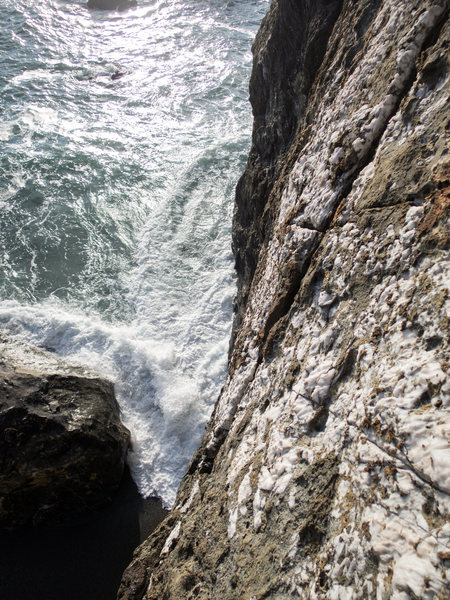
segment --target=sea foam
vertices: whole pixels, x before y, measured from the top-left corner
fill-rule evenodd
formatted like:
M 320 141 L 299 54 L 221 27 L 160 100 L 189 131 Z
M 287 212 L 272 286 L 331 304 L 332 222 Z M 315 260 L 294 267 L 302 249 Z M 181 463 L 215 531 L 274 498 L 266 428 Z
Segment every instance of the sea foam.
M 48 349 L 58 356 L 93 370 L 113 381 L 125 422 L 132 432 L 133 447 L 130 456 L 131 470 L 143 495 L 159 495 L 168 507 L 173 503 L 178 483 L 202 435 L 224 379 L 234 291 L 233 260 L 230 247 L 234 189 L 244 165 L 250 142 L 251 116 L 247 98 L 251 61 L 250 45 L 267 5 L 266 0 L 248 0 L 238 3 L 144 1 L 124 14 L 88 10 L 84 1 L 65 3 L 20 0 L 0 5 L 0 20 L 4 25 L 6 61 L 0 77 L 3 157 L 0 169 L 0 328 L 19 339 Z

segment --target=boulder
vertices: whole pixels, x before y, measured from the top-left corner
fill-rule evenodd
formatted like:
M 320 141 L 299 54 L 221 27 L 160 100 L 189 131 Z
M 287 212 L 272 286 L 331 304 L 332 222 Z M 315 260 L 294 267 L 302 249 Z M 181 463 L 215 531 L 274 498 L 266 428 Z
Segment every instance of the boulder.
M 103 379 L 74 372 L 31 371 L 26 365 L 17 365 L 3 352 L 0 343 L 0 460 L 2 467 L 0 473 L 0 528 L 61 521 L 71 516 L 95 509 L 108 502 L 121 481 L 130 434 L 120 420 L 120 412 L 111 383 Z M 37 362 L 42 369 L 46 353 L 37 350 Z

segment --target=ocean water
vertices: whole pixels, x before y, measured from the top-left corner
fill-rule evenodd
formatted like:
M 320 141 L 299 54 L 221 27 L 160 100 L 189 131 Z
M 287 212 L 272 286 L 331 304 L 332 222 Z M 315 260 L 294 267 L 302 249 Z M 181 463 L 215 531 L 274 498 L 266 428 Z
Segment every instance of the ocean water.
M 250 143 L 251 113 L 248 98 L 252 40 L 268 7 L 268 0 L 140 0 L 138 7 L 124 12 L 88 11 L 85 0 L 0 0 L 0 315 L 0 329 L 17 338 L 45 348 L 114 380 L 125 423 L 132 430 L 133 444 L 129 465 L 143 496 L 159 495 L 168 507 L 173 503 L 177 486 L 202 434 L 224 379 L 235 287 L 230 233 L 235 185 L 244 167 Z

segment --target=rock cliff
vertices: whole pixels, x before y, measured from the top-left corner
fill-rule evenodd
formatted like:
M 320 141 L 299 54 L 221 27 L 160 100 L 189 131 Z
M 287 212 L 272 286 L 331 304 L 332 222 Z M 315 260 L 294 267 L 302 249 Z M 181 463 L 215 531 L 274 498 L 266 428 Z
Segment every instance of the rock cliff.
M 448 83 L 449 53 L 448 1 L 440 0 L 274 0 L 255 41 L 251 96 L 255 121 L 248 167 L 238 186 L 234 222 L 234 244 L 239 283 L 236 322 L 227 378 L 204 438 L 180 486 L 175 507 L 153 535 L 138 548 L 119 589 L 119 599 L 263 599 L 449 598 L 450 512 L 448 338 L 449 226 Z

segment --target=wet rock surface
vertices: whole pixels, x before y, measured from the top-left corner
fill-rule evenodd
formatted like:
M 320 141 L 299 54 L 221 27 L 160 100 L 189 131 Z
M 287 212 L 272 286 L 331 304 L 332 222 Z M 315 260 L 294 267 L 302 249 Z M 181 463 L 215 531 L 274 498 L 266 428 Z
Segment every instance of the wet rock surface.
M 253 83 L 264 76 L 260 98 L 280 99 L 280 115 L 286 105 L 295 114 L 285 133 L 275 126 L 274 101 L 265 100 L 256 112 L 252 154 L 237 196 L 234 240 L 239 276 L 238 315 L 226 382 L 203 440 L 181 484 L 174 509 L 149 539 L 137 549 L 119 588 L 119 599 L 306 599 L 449 599 L 450 487 L 448 464 L 449 408 L 448 350 L 449 212 L 450 168 L 448 149 L 449 42 L 448 3 L 442 0 L 365 0 L 356 3 L 345 0 L 341 5 L 317 2 L 274 2 L 256 42 Z M 312 35 L 321 29 L 325 8 L 336 11 L 323 44 L 323 55 L 306 85 L 307 91 L 288 104 L 281 81 L 271 74 L 270 64 L 293 64 L 288 48 L 289 37 Z M 298 61 L 286 78 L 304 80 L 303 42 L 291 41 Z M 265 136 L 272 142 L 271 168 L 262 164 Z M 281 35 L 277 28 L 287 32 L 285 43 L 269 48 Z M 267 172 L 268 185 L 260 185 Z
M 26 347 L 27 361 L 19 363 L 6 353 L 6 344 L 0 344 L 0 504 L 0 526 L 8 528 L 19 526 L 61 521 L 71 516 L 95 509 L 109 501 L 119 485 L 123 473 L 125 456 L 129 443 L 129 433 L 122 423 L 112 384 L 105 380 L 67 370 L 58 372 L 58 365 L 49 353 Z M 31 371 L 26 363 L 32 364 L 35 355 L 37 367 Z

